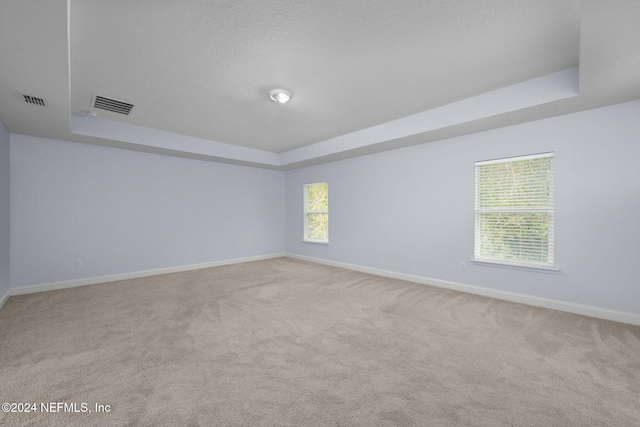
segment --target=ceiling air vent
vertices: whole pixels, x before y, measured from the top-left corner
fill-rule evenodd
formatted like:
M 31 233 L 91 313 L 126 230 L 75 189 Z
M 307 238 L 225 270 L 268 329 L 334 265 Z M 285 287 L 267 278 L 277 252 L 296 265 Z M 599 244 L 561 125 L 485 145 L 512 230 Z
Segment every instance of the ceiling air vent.
M 24 99 L 24 101 L 28 104 L 46 107 L 46 103 L 44 99 L 42 98 L 37 97 L 28 95 L 22 95 Z
M 129 114 L 134 106 L 133 104 L 96 95 L 92 107 L 116 113 L 125 115 L 129 115 Z

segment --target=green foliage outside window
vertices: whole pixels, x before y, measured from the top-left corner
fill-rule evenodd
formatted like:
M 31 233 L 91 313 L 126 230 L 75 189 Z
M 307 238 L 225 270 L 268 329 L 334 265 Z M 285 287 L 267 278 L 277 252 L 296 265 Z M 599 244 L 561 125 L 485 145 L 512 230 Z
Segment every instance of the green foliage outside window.
M 488 162 L 476 166 L 476 234 L 476 258 L 498 260 L 547 265 L 553 265 L 553 154 L 544 157 L 519 158 L 509 161 Z
M 319 183 L 315 184 L 309 184 L 305 186 L 306 196 L 306 201 L 305 212 L 306 218 L 305 239 L 321 241 L 328 241 L 328 215 L 328 183 Z

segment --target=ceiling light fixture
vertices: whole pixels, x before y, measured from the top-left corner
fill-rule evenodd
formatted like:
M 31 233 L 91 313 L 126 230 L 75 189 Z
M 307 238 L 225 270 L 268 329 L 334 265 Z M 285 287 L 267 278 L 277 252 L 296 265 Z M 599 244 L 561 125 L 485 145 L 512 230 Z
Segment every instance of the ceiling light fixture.
M 290 92 L 283 89 L 274 89 L 269 92 L 269 95 L 270 99 L 280 104 L 283 104 L 287 102 L 291 99 L 291 94 Z

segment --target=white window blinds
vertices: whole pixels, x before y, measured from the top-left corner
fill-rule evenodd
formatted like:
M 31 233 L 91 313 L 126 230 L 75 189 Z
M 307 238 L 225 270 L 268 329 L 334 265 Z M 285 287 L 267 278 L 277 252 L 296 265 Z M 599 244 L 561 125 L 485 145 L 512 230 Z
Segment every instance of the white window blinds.
M 329 224 L 328 184 L 327 182 L 322 183 L 304 184 L 304 241 L 317 242 L 328 242 Z
M 488 161 L 475 162 L 475 259 L 502 263 L 529 266 L 554 267 L 554 157 L 553 152 L 535 155 Z

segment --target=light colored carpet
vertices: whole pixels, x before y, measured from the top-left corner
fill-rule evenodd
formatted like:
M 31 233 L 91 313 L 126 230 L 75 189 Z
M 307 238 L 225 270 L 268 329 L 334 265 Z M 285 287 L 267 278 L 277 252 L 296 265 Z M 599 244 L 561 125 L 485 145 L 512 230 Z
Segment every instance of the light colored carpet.
M 0 311 L 0 402 L 62 402 L 110 405 L 110 413 L 0 413 L 0 424 L 6 425 L 289 426 L 640 426 L 640 327 L 537 308 L 279 257 L 269 260 L 14 297 Z

